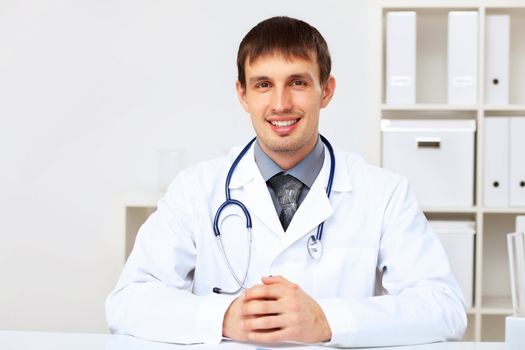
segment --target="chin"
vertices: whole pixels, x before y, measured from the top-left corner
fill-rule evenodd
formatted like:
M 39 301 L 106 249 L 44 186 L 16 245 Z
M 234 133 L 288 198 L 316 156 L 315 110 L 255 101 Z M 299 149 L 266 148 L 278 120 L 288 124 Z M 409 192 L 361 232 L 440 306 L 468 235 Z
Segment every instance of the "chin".
M 285 153 L 296 152 L 302 149 L 307 144 L 303 141 L 302 143 L 300 140 L 294 140 L 288 136 L 280 137 L 280 140 L 271 140 L 273 141 L 266 144 L 266 145 L 272 152 L 281 153 Z

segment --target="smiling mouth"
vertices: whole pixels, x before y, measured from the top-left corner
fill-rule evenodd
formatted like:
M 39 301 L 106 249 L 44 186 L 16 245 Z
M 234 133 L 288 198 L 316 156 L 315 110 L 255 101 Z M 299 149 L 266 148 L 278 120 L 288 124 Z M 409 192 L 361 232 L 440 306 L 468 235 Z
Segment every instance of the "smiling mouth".
M 270 122 L 273 126 L 280 127 L 284 127 L 293 125 L 299 121 L 299 119 L 293 119 L 295 120 L 277 121 L 270 121 Z

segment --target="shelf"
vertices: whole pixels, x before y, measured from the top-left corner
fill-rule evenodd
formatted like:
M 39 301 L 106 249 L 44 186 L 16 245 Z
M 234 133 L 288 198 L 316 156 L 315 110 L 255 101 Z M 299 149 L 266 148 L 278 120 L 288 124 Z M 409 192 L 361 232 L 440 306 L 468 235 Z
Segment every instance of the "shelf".
M 477 105 L 468 105 L 464 106 L 460 105 L 438 104 L 424 104 L 402 105 L 396 105 L 382 104 L 381 109 L 384 111 L 429 111 L 433 112 L 446 111 L 468 111 L 473 112 L 477 111 L 478 107 Z
M 399 105 L 382 104 L 381 107 L 382 111 L 429 111 L 433 112 L 446 111 L 459 111 L 463 112 L 468 111 L 474 112 L 479 109 L 489 113 L 496 112 L 508 112 L 525 113 L 525 105 L 521 104 L 499 105 L 460 105 L 438 104 L 423 104 Z
M 503 1 L 499 2 L 499 1 L 495 4 L 488 4 L 483 6 L 489 11 L 497 10 L 500 11 L 507 11 L 511 10 L 515 11 L 518 10 L 523 10 L 524 6 L 523 3 L 516 2 L 511 0 L 512 1 Z
M 477 211 L 477 207 L 462 208 L 454 207 L 428 207 L 426 208 L 422 208 L 422 211 L 426 213 L 446 213 L 463 214 L 461 213 L 469 214 L 476 213 Z
M 482 211 L 487 214 L 524 214 L 525 216 L 525 208 L 519 207 L 515 207 L 517 208 L 483 208 Z
M 422 11 L 428 11 L 463 10 L 478 10 L 478 6 L 471 4 L 460 4 L 456 1 L 441 1 L 437 4 L 432 2 L 426 3 L 422 3 L 421 0 L 416 0 L 408 1 L 404 1 L 391 6 L 389 1 L 384 1 L 385 5 L 382 7 L 383 11 L 409 10 Z
M 525 105 L 519 104 L 516 104 L 512 105 L 487 105 L 482 108 L 487 112 L 512 112 L 525 113 Z

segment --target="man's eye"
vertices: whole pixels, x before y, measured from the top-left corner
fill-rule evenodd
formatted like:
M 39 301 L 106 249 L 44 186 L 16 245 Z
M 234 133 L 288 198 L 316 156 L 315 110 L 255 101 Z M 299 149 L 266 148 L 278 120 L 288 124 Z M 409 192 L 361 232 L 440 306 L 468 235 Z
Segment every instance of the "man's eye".
M 268 88 L 270 86 L 268 82 L 262 82 L 260 83 L 259 83 L 255 86 L 258 88 Z
M 293 82 L 292 80 L 292 85 L 297 86 L 303 86 L 307 84 L 303 81 L 299 80 L 294 80 Z

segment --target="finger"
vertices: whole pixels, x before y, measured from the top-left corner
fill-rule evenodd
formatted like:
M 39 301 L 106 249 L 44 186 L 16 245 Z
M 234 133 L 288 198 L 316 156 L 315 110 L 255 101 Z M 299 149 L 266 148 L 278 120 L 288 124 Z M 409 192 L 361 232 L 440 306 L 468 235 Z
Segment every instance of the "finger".
M 257 300 L 275 300 L 283 295 L 284 289 L 282 285 L 278 284 L 274 284 L 272 285 L 256 285 L 252 287 L 245 291 L 244 301 Z
M 263 276 L 261 279 L 263 283 L 263 284 L 267 285 L 281 283 L 287 285 L 291 285 L 292 283 L 281 275 L 277 275 L 279 276 Z
M 280 315 L 270 315 L 268 316 L 263 316 L 244 319 L 243 324 L 244 330 L 249 332 L 258 331 L 270 331 L 285 327 L 284 317 Z
M 262 315 L 277 314 L 281 312 L 282 307 L 278 301 L 272 300 L 252 300 L 243 303 L 241 310 L 241 314 L 244 316 L 251 316 Z
M 257 343 L 274 343 L 286 341 L 291 340 L 288 333 L 288 329 L 276 329 L 269 331 L 252 331 L 248 332 L 247 337 L 249 341 Z

